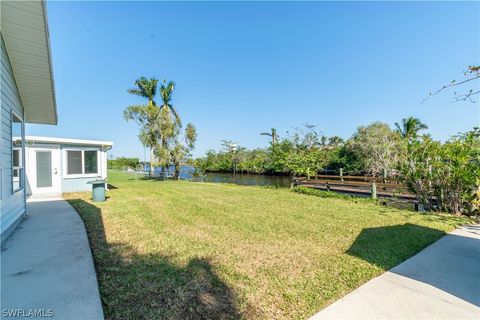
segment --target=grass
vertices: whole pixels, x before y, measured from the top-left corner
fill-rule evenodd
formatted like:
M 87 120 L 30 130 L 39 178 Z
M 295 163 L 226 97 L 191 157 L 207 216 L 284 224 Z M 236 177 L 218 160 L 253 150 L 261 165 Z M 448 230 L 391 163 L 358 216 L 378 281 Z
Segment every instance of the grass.
M 306 318 L 367 281 L 418 252 L 458 225 L 469 222 L 463 218 L 453 216 L 423 214 L 344 199 L 314 197 L 280 189 L 175 181 L 134 180 L 133 176 L 117 172 L 109 172 L 109 181 L 115 188 L 108 191 L 108 200 L 103 203 L 91 203 L 89 193 L 73 193 L 63 195 L 82 216 L 87 229 L 96 267 L 105 314 L 108 319 L 129 319 L 133 318 L 156 319 L 289 319 Z

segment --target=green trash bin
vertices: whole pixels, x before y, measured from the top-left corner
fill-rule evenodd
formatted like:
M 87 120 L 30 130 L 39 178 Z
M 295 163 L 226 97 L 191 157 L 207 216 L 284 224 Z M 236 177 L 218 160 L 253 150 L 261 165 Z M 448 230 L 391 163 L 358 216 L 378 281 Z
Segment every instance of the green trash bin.
M 87 183 L 92 184 L 92 200 L 95 202 L 104 202 L 105 200 L 105 188 L 106 180 L 101 179 L 97 179 L 97 180 L 90 181 Z

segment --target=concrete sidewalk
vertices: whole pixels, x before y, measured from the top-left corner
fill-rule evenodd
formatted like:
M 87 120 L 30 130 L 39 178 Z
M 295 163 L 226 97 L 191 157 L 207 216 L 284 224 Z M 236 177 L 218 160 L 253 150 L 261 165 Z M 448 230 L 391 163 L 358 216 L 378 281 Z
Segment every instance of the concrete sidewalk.
M 319 312 L 311 318 L 315 320 L 322 319 L 480 319 L 480 225 L 460 228 L 442 238 L 416 255 L 378 277 L 373 279 L 341 299 Z
M 37 317 L 29 315 L 29 319 L 43 319 L 52 315 L 54 319 L 104 319 L 92 257 L 84 225 L 81 219 L 74 209 L 64 200 L 58 197 L 46 199 L 29 199 L 27 206 L 28 217 L 2 246 L 1 259 L 1 297 L 2 319 L 15 318 L 13 314 L 17 313 L 17 319 L 28 314 L 37 313 Z

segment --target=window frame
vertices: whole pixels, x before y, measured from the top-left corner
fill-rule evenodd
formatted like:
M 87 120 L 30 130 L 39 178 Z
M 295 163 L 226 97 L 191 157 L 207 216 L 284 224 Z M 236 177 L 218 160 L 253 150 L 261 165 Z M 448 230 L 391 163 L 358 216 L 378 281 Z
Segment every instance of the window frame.
M 11 193 L 12 195 L 25 189 L 25 152 L 24 129 L 24 121 L 23 117 L 13 110 L 11 110 L 10 115 L 10 137 L 11 163 Z M 13 129 L 14 117 L 20 120 L 21 130 L 20 139 L 21 143 L 21 147 L 14 146 L 13 135 Z M 21 166 L 14 166 L 14 150 L 19 150 L 21 151 L 19 159 Z M 15 189 L 14 171 L 18 169 L 19 183 L 19 187 Z
M 63 160 L 63 173 L 65 179 L 82 178 L 91 178 L 100 176 L 100 170 L 101 172 L 100 163 L 100 152 L 99 148 L 90 147 L 92 148 L 69 147 L 64 149 Z M 68 151 L 81 151 L 81 165 L 82 173 L 78 174 L 68 174 Z M 97 173 L 85 173 L 85 151 L 96 151 L 97 159 Z

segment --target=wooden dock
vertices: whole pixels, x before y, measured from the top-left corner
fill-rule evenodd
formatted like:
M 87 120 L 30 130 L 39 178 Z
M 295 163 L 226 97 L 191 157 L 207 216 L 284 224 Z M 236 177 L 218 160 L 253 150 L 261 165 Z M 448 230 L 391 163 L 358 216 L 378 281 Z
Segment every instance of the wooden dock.
M 410 201 L 416 201 L 416 197 L 408 191 L 407 187 L 403 184 L 390 179 L 365 176 L 347 176 L 325 175 L 321 175 L 310 178 L 301 177 L 294 180 L 294 185 L 308 187 L 322 190 L 339 192 L 359 196 L 377 198 L 375 197 L 386 198 L 393 198 Z

